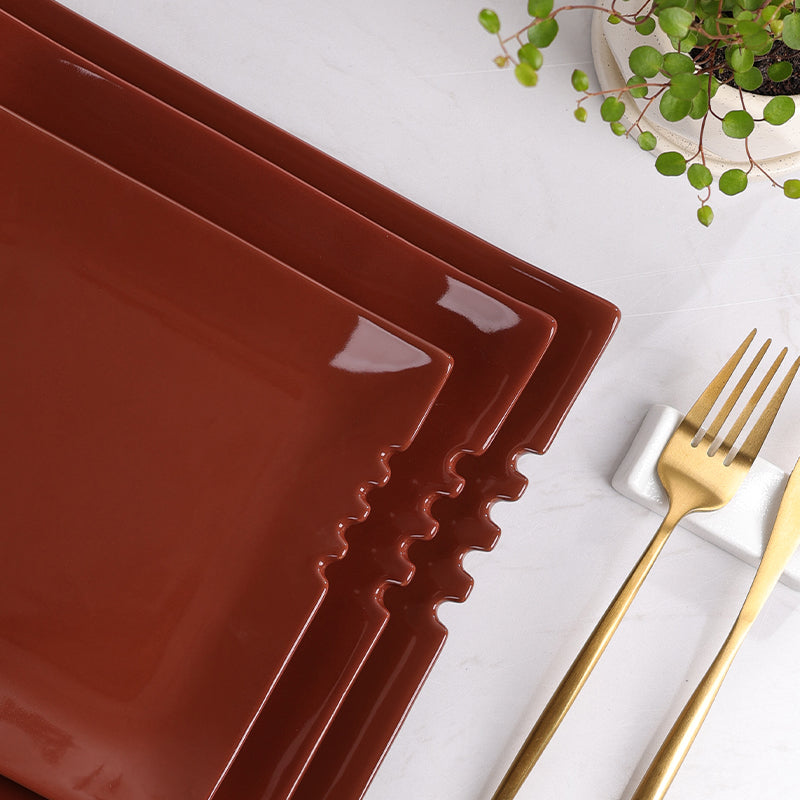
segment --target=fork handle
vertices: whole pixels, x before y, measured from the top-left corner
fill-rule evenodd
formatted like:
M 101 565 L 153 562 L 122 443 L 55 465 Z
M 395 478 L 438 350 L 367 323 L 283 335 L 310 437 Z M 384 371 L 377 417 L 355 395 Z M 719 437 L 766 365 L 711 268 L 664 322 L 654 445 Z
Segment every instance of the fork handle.
M 585 683 L 620 623 L 675 526 L 687 512 L 671 507 L 652 540 L 610 605 L 594 629 L 546 706 L 491 800 L 512 800 L 538 760 Z
M 719 652 L 665 739 L 636 790 L 631 800 L 660 800 L 664 797 L 701 727 L 717 695 L 725 677 L 752 623 L 739 617 Z

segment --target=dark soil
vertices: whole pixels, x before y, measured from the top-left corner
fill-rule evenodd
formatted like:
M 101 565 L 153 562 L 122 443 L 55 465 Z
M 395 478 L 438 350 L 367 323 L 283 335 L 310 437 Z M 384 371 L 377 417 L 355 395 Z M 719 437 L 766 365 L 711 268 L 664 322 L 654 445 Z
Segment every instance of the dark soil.
M 768 96 L 800 94 L 800 51 L 796 51 L 789 48 L 781 41 L 776 41 L 770 53 L 763 56 L 756 56 L 755 65 L 761 72 L 764 78 L 762 85 L 751 93 Z M 768 78 L 767 69 L 770 65 L 779 61 L 787 61 L 793 65 L 793 73 L 787 80 L 776 83 Z M 732 81 L 732 72 L 725 61 L 724 56 L 721 50 L 717 50 L 714 54 L 715 76 L 722 81 Z M 702 51 L 698 50 L 691 53 L 696 61 Z

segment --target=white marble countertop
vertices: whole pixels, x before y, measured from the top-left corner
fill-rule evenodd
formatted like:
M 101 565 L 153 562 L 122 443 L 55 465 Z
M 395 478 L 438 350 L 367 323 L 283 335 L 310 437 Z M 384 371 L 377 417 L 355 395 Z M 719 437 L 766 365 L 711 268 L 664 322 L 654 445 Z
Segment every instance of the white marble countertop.
M 561 36 L 548 52 L 537 89 L 526 90 L 492 64 L 497 43 L 476 24 L 479 5 L 456 0 L 388 2 L 291 0 L 61 0 L 64 4 L 415 201 L 521 257 L 615 302 L 622 310 L 622 325 L 547 456 L 521 460 L 531 483 L 522 501 L 494 507 L 503 534 L 495 552 L 467 557 L 476 586 L 467 604 L 444 606 L 440 616 L 450 630 L 449 641 L 368 794 L 368 800 L 486 800 L 564 671 L 659 523 L 656 515 L 615 493 L 609 481 L 648 407 L 657 402 L 685 409 L 751 327 L 800 353 L 800 205 L 763 183 L 736 198 L 714 196 L 716 219 L 707 231 L 695 221 L 696 195 L 685 179 L 664 179 L 653 169 L 652 156 L 611 135 L 593 107 L 589 124 L 575 122 L 569 76 L 576 65 L 592 74 L 587 14 L 563 19 Z M 523 799 L 623 800 L 629 796 L 671 723 L 724 638 L 750 583 L 752 568 L 688 532 L 677 530 L 600 664 L 519 796 Z M 742 651 L 669 796 L 673 800 L 746 800 L 798 796 L 800 772 L 800 594 L 779 585 Z M 800 453 L 800 387 L 795 387 L 762 453 L 787 471 Z M 527 19 L 524 0 L 499 0 L 495 6 L 510 27 Z

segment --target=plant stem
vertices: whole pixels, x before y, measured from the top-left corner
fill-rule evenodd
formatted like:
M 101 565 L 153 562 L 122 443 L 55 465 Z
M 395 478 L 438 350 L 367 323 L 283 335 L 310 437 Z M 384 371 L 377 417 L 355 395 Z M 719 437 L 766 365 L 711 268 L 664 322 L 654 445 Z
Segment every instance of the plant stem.
M 754 159 L 751 154 L 749 148 L 749 137 L 744 140 L 746 154 L 750 163 L 750 167 L 747 171 L 747 173 L 751 172 L 753 168 L 757 169 L 770 181 L 772 185 L 778 188 L 782 188 L 782 185 L 777 182 L 766 170 L 763 166 Z

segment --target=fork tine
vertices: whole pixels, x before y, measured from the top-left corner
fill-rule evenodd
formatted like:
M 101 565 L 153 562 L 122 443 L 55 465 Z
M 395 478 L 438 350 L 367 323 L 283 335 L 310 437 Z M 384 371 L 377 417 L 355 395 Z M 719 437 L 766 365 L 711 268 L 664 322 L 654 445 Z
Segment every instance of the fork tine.
M 686 415 L 685 421 L 692 426 L 695 430 L 699 429 L 739 363 L 742 357 L 756 335 L 756 329 L 753 329 L 740 346 L 706 388 Z
M 771 343 L 771 339 L 767 339 L 751 362 L 744 374 L 742 376 L 718 413 L 706 434 L 707 438 L 712 441 L 716 438 L 736 403 L 742 394 L 745 388 L 764 356 Z M 765 385 L 762 394 L 766 387 Z
M 755 460 L 766 437 L 788 390 L 800 367 L 800 357 L 794 362 L 776 391 L 749 434 L 739 451 L 741 455 L 749 461 Z
M 761 381 L 734 424 L 729 431 L 719 448 L 726 457 L 737 439 L 772 380 L 789 349 L 784 348 L 779 354 Z

